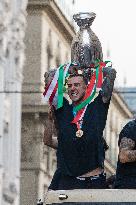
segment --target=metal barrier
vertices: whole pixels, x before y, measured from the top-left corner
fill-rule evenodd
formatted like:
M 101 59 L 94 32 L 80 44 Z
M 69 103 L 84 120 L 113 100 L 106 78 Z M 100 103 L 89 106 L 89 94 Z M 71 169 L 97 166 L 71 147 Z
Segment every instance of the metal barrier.
M 132 189 L 91 189 L 79 189 L 75 190 L 62 190 L 52 191 L 48 191 L 45 197 L 43 204 L 50 205 L 65 204 L 63 205 L 72 204 L 77 205 L 81 204 L 92 205 L 106 205 L 110 204 L 115 205 L 119 204 L 120 205 L 136 205 L 136 190 Z

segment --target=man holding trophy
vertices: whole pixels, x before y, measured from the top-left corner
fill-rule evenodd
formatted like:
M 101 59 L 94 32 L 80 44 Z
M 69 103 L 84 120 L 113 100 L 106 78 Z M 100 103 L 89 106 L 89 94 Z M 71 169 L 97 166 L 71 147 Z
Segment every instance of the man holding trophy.
M 44 135 L 44 143 L 49 146 L 57 149 L 57 169 L 55 173 L 49 189 L 57 190 L 80 189 L 101 189 L 106 188 L 106 176 L 104 171 L 105 147 L 103 136 L 103 131 L 105 127 L 110 101 L 116 76 L 116 71 L 111 66 L 107 66 L 107 62 L 102 62 L 102 51 L 100 41 L 93 32 L 90 27 L 95 17 L 95 13 L 81 13 L 74 15 L 74 19 L 77 23 L 80 29 L 72 43 L 71 56 L 72 63 L 61 66 L 55 70 L 45 74 L 45 90 L 44 94 L 46 101 L 48 100 L 50 104 L 49 123 L 46 125 Z M 67 90 L 67 97 L 63 97 L 64 89 Z M 54 134 L 54 124 L 57 132 L 58 133 Z

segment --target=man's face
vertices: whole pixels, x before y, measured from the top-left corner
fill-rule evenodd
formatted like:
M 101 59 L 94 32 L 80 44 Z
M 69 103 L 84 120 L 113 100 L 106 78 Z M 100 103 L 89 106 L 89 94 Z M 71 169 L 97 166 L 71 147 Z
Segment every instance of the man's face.
M 85 94 L 86 88 L 87 87 L 84 81 L 82 76 L 73 76 L 75 77 L 71 77 L 69 78 L 67 83 L 68 87 L 68 94 L 70 98 L 74 104 L 78 104 L 82 102 L 83 99 Z

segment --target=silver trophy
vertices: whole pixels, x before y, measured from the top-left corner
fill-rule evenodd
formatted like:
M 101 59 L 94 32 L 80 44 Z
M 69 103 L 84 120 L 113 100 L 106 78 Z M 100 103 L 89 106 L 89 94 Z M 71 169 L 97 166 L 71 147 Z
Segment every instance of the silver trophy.
M 71 61 L 74 62 L 79 63 L 82 67 L 86 68 L 90 67 L 90 64 L 94 63 L 96 59 L 99 59 L 101 61 L 103 60 L 103 56 L 101 44 L 98 38 L 95 34 L 90 27 L 96 16 L 96 14 L 92 12 L 90 13 L 86 12 L 84 13 L 80 13 L 73 15 L 73 18 L 79 27 L 80 28 L 72 42 L 71 51 Z

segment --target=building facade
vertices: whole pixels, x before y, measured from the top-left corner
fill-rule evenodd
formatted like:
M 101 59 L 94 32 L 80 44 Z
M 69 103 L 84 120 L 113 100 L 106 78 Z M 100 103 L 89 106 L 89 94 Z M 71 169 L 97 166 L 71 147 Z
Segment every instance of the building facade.
M 120 92 L 120 94 L 124 100 L 131 111 L 133 114 L 135 119 L 136 117 L 136 87 L 130 87 L 124 86 L 126 87 L 118 87 L 118 92 Z
M 0 80 L 0 130 L 0 205 L 7 205 L 11 204 L 14 205 L 19 205 L 20 201 L 20 172 L 21 134 L 21 101 L 22 79 L 22 70 L 24 62 L 24 39 L 26 23 L 26 10 L 27 0 L 2 0 L 0 3 Z
M 121 130 L 126 123 L 133 118 L 133 114 L 130 110 L 125 102 L 121 96 L 114 90 L 111 101 L 108 113 L 106 125 L 104 132 L 104 137 L 109 147 L 109 148 L 106 152 L 105 168 L 106 168 L 107 175 L 110 175 L 115 174 L 116 167 L 117 163 L 118 155 L 118 140 L 119 134 Z

